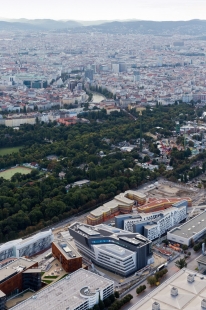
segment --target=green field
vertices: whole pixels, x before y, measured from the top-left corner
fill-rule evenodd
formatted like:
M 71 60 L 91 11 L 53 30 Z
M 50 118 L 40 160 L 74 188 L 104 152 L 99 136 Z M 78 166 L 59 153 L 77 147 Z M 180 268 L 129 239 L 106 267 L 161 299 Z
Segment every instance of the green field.
M 0 172 L 0 177 L 4 177 L 3 178 L 8 180 L 11 179 L 11 178 L 15 173 L 28 174 L 33 170 L 28 168 L 22 167 L 16 167 L 14 168 L 8 169 L 2 172 Z
M 7 148 L 0 148 L 0 156 L 6 155 L 19 152 L 19 150 L 23 147 L 9 147 Z

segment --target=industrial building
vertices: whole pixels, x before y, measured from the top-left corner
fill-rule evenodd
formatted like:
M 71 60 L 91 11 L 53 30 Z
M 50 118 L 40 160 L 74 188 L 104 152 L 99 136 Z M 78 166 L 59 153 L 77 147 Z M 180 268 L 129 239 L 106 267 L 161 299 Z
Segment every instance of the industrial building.
M 49 248 L 50 247 L 53 240 L 53 235 L 51 230 L 46 231 L 42 232 L 35 234 L 35 235 L 25 239 L 19 239 L 11 241 L 8 242 L 0 246 L 0 261 L 7 259 L 12 257 L 19 258 L 24 256 L 29 257 Z
M 37 294 L 13 307 L 12 310 L 21 310 L 36 309 L 34 310 L 50 309 L 67 310 L 65 309 L 74 310 L 84 310 L 91 309 L 94 305 L 99 303 L 99 299 L 103 300 L 110 296 L 114 291 L 114 282 L 106 278 L 100 276 L 88 271 L 81 269 L 67 276 L 61 280 L 53 284 L 38 292 Z
M 95 227 L 76 222 L 69 227 L 70 234 L 73 238 L 78 249 L 84 255 L 90 258 L 93 263 L 103 268 L 119 274 L 123 276 L 127 276 L 148 265 L 153 263 L 153 259 L 151 245 L 151 241 L 139 234 L 128 232 L 102 224 L 95 226 Z
M 206 279 L 203 275 L 184 268 L 165 281 L 159 286 L 143 298 L 130 308 L 130 310 L 194 310 L 201 310 L 206 309 Z
M 174 204 L 169 208 L 165 210 L 148 213 L 140 213 L 136 215 L 120 215 L 115 217 L 115 226 L 118 228 L 135 233 L 139 233 L 143 235 L 150 240 L 154 240 L 164 234 L 170 229 L 174 226 L 186 219 L 187 215 L 187 209 L 188 201 L 184 200 Z
M 61 240 L 63 241 L 54 241 L 52 244 L 52 252 L 53 256 L 57 258 L 61 264 L 63 269 L 67 272 L 70 273 L 82 268 L 82 257 L 76 249 L 77 248 L 73 247 L 69 241 Z
M 171 230 L 167 233 L 167 239 L 176 242 L 176 243 L 185 244 L 189 246 L 192 242 L 196 241 L 205 234 L 206 230 L 206 210 L 195 217 L 188 221 L 182 225 Z
M 126 214 L 131 212 L 134 204 L 143 205 L 146 201 L 146 195 L 141 192 L 137 191 L 133 191 L 129 190 L 114 197 L 114 199 L 104 204 L 98 208 L 90 212 L 90 213 L 87 217 L 87 224 L 91 225 L 95 225 L 100 224 L 107 220 L 108 220 L 121 213 Z

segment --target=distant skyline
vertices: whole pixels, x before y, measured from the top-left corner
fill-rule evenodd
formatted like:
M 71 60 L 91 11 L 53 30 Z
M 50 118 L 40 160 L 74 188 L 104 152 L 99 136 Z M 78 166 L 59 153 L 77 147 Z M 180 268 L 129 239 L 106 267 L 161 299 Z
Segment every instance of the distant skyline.
M 99 20 L 115 20 L 130 19 L 153 20 L 157 21 L 176 20 L 206 19 L 206 0 L 100 0 L 72 0 L 35 0 L 35 2 L 29 2 L 25 0 L 8 0 L 10 1 L 5 1 L 1 7 L 0 18 L 16 19 L 20 18 L 37 19 L 53 19 L 58 20 L 62 19 L 71 20 L 82 20 L 86 21 Z

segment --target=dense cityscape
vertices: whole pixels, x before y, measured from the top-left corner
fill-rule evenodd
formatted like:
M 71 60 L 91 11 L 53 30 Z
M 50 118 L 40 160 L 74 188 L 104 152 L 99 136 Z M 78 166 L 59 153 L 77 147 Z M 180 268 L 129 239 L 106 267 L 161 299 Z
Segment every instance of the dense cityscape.
M 0 310 L 48 309 L 93 310 L 117 310 L 206 309 L 206 253 L 205 249 L 206 233 L 206 48 L 204 24 L 196 21 L 185 26 L 177 22 L 172 26 L 165 22 L 165 28 L 159 29 L 158 21 L 151 25 L 138 22 L 96 23 L 90 25 L 68 21 L 65 28 L 63 22 L 47 21 L 40 23 L 20 21 L 0 21 Z

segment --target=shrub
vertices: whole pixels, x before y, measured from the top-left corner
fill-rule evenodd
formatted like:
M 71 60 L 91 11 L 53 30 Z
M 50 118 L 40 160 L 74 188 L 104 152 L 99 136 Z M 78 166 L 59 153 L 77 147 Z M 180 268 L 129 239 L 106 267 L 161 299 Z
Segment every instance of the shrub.
M 111 301 L 112 304 L 115 300 L 115 298 L 114 294 L 111 294 L 109 297 L 109 298 Z
M 103 301 L 101 299 L 99 302 L 99 308 L 100 310 L 104 310 L 105 306 Z
M 146 286 L 144 285 L 139 286 L 136 290 L 136 293 L 139 294 L 145 290 L 146 288 Z
M 147 279 L 148 284 L 152 285 L 151 286 L 155 285 L 156 281 L 156 277 L 154 276 L 149 276 Z
M 114 292 L 115 298 L 119 298 L 119 293 L 120 292 L 116 291 Z
M 185 244 L 183 244 L 182 247 L 183 251 L 184 251 L 188 250 L 188 246 Z
M 103 302 L 104 302 L 105 307 L 109 307 L 111 305 L 111 301 L 110 298 L 106 298 Z

